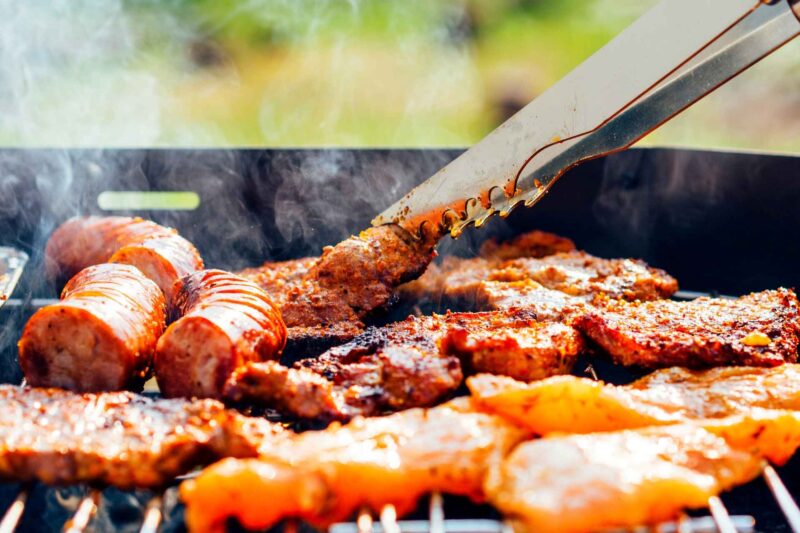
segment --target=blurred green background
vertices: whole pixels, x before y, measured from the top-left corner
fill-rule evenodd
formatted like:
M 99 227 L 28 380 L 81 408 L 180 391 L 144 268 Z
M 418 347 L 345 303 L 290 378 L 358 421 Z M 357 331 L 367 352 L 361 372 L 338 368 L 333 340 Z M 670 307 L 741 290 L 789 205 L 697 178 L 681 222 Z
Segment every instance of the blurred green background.
M 24 2 L 0 0 L 0 145 L 43 146 L 464 146 L 476 141 L 595 51 L 655 2 L 651 0 L 138 0 L 32 0 Z M 646 139 L 644 143 L 800 151 L 800 43 L 793 43 Z

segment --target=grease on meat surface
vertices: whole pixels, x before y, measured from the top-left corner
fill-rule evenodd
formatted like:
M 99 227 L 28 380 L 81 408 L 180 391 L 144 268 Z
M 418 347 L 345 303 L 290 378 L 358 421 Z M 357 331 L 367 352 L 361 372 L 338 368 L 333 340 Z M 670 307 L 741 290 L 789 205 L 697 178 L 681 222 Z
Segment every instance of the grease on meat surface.
M 400 514 L 412 510 L 421 496 L 432 491 L 441 491 L 466 496 L 479 501 L 484 500 L 483 481 L 488 470 L 498 464 L 511 447 L 524 438 L 524 434 L 498 417 L 474 411 L 467 400 L 461 399 L 430 409 L 415 409 L 380 418 L 359 418 L 344 426 L 334 425 L 325 430 L 307 432 L 279 442 L 267 449 L 259 459 L 222 461 L 204 470 L 198 478 L 181 485 L 181 495 L 187 506 L 187 523 L 191 531 L 224 531 L 227 518 L 235 518 L 248 529 L 265 529 L 284 518 L 298 518 L 323 526 L 346 518 L 364 505 L 378 512 L 385 504 L 394 504 Z
M 728 365 L 772 366 L 797 361 L 798 342 L 800 338 L 800 313 L 797 298 L 792 290 L 778 289 L 750 294 L 734 300 L 718 298 L 701 298 L 688 302 L 667 301 L 643 302 L 609 302 L 603 307 L 587 312 L 575 322 L 575 326 L 601 347 L 619 364 L 651 368 L 674 366 L 701 367 Z M 755 333 L 761 342 L 751 342 Z

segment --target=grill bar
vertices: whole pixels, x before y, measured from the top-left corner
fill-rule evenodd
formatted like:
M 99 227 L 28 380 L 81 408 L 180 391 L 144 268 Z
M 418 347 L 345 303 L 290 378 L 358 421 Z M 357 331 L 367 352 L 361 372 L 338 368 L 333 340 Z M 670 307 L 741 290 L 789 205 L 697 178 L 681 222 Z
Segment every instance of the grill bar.
M 719 533 L 737 533 L 737 529 L 726 507 L 718 496 L 714 496 L 708 499 L 708 505 L 713 519 L 716 524 Z
M 20 491 L 4 515 L 2 521 L 0 521 L 0 533 L 13 533 L 21 518 L 28 498 L 28 487 L 22 487 Z
M 794 533 L 800 533 L 800 510 L 796 502 L 775 470 L 772 466 L 768 465 L 764 467 L 763 476 L 767 485 L 775 498 L 789 525 Z
M 373 529 L 373 521 L 372 516 L 367 508 L 363 507 L 359 512 L 356 523 L 357 527 L 357 533 L 372 533 Z
M 97 509 L 97 503 L 100 497 L 100 493 L 95 489 L 91 489 L 87 495 L 81 500 L 74 515 L 64 526 L 64 533 L 83 533 L 87 528 Z
M 142 524 L 139 533 L 157 533 L 158 529 L 163 517 L 161 508 L 162 504 L 162 496 L 154 496 L 148 503 L 144 515 Z

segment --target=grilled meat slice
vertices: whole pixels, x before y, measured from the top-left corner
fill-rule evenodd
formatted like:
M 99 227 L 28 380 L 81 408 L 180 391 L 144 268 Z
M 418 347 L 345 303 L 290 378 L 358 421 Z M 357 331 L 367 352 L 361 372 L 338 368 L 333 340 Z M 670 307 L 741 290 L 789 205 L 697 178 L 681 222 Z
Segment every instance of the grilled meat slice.
M 577 356 L 583 349 L 583 338 L 575 329 L 567 325 L 553 322 L 534 322 L 521 328 L 519 324 L 502 325 L 482 327 L 482 324 L 474 324 L 467 320 L 465 325 L 454 321 L 449 324 L 447 333 L 440 343 L 440 348 L 443 353 L 454 354 L 459 357 L 466 369 L 467 373 L 486 372 L 508 376 L 524 381 L 533 381 L 555 375 L 569 373 L 574 366 Z
M 796 361 L 800 331 L 800 317 L 797 298 L 791 290 L 780 289 L 751 294 L 734 300 L 711 298 L 699 298 L 690 302 L 661 301 L 653 302 L 611 302 L 602 308 L 591 311 L 578 318 L 575 325 L 607 352 L 618 364 L 652 368 L 672 366 L 703 367 L 726 365 L 772 366 Z
M 301 418 L 345 420 L 356 414 L 371 415 L 413 407 L 430 406 L 453 393 L 462 382 L 464 372 L 481 371 L 507 374 L 520 379 L 537 379 L 570 371 L 583 345 L 578 332 L 567 325 L 537 321 L 534 315 L 521 311 L 487 313 L 452 313 L 422 317 L 410 317 L 403 321 L 378 328 L 371 328 L 347 344 L 330 349 L 318 358 L 298 361 L 291 370 L 276 364 L 250 364 L 234 374 L 228 385 L 226 395 L 230 400 L 260 403 Z M 292 394 L 283 393 L 287 386 Z
M 61 301 L 38 310 L 27 322 L 19 342 L 19 363 L 30 385 L 59 387 L 80 391 L 98 391 L 140 388 L 151 373 L 155 346 L 165 326 L 165 298 L 157 285 L 132 266 L 117 264 L 101 264 L 84 269 L 71 279 L 62 292 Z
M 308 328 L 317 328 L 316 332 L 329 336 L 328 346 L 344 339 L 343 334 L 360 332 L 363 327 L 361 320 L 373 313 L 390 305 L 398 286 L 420 275 L 435 256 L 434 243 L 415 241 L 407 232 L 396 226 L 383 226 L 369 229 L 332 247 L 327 247 L 319 258 L 310 258 L 271 264 L 241 272 L 242 276 L 257 283 L 273 297 L 280 307 L 285 322 L 289 330 L 289 341 L 308 345 Z M 348 323 L 348 328 L 338 327 Z
M 487 259 L 506 260 L 521 258 L 539 258 L 559 253 L 575 251 L 576 247 L 572 240 L 555 234 L 538 230 L 534 230 L 518 236 L 509 241 L 501 242 L 495 239 L 486 241 L 480 248 L 480 256 Z
M 255 457 L 264 444 L 282 436 L 280 427 L 259 419 L 249 419 L 224 408 L 219 402 L 208 400 L 189 402 L 182 400 L 156 400 L 124 392 L 81 395 L 57 389 L 35 389 L 0 384 L 0 476 L 17 481 L 38 480 L 48 484 L 72 484 L 79 483 L 108 484 L 123 488 L 161 486 L 195 467 L 222 457 Z
M 45 265 L 50 278 L 67 280 L 86 267 L 106 262 L 129 264 L 139 269 L 159 286 L 166 296 L 169 306 L 172 300 L 175 282 L 184 276 L 203 268 L 203 262 L 196 248 L 174 230 L 140 218 L 120 217 L 92 217 L 74 217 L 57 228 L 48 241 L 45 251 Z
M 671 296 L 678 289 L 676 280 L 660 269 L 655 269 L 638 260 L 628 259 L 608 259 L 598 258 L 581 251 L 556 254 L 542 258 L 522 258 L 501 263 L 489 273 L 486 279 L 497 281 L 511 282 L 529 279 L 537 282 L 547 288 L 561 291 L 571 295 L 578 296 L 601 294 L 615 299 L 636 300 L 654 300 Z
M 475 300 L 478 308 L 488 310 L 503 310 L 522 309 L 534 313 L 539 320 L 545 320 L 558 321 L 571 324 L 575 317 L 584 312 L 594 299 L 586 296 L 573 296 L 560 291 L 549 289 L 532 280 L 523 280 L 514 282 L 482 281 L 475 286 Z
M 474 401 L 485 410 L 501 415 L 536 434 L 542 435 L 554 432 L 585 433 L 722 418 L 759 409 L 777 409 L 800 410 L 800 365 L 787 364 L 776 368 L 727 367 L 696 371 L 676 367 L 657 371 L 628 385 L 618 386 L 571 376 L 559 376 L 528 384 L 489 374 L 470 377 L 467 382 Z
M 561 252 L 569 252 L 576 248 L 571 240 L 549 233 L 536 230 L 518 236 L 509 242 L 501 242 L 497 240 L 490 240 L 481 245 L 480 256 L 475 258 L 445 257 L 440 265 L 432 264 L 419 278 L 400 287 L 400 295 L 404 300 L 424 304 L 431 303 L 440 308 L 447 286 L 477 283 L 486 279 L 487 272 L 505 260 L 527 257 L 543 257 Z M 474 301 L 461 302 L 465 308 L 474 307 Z M 445 304 L 459 304 L 458 301 L 448 299 L 444 299 Z
M 763 460 L 757 455 L 733 447 L 721 437 L 693 424 L 585 435 L 560 436 L 523 443 L 514 450 L 495 474 L 488 477 L 485 489 L 491 501 L 512 523 L 517 531 L 579 532 L 631 527 L 674 519 L 683 509 L 707 507 L 708 498 L 759 476 Z
M 303 433 L 272 446 L 258 460 L 225 460 L 206 469 L 196 479 L 182 483 L 181 496 L 187 506 L 186 519 L 190 531 L 224 531 L 226 520 L 233 517 L 248 529 L 266 529 L 283 518 L 296 517 L 321 526 L 346 518 L 363 505 L 377 511 L 387 504 L 394 504 L 400 514 L 411 510 L 422 495 L 432 491 L 442 491 L 484 500 L 482 482 L 488 470 L 499 463 L 503 456 L 525 435 L 498 417 L 474 411 L 464 398 L 430 409 L 415 409 L 380 418 L 357 419 L 344 426 L 332 426 L 325 430 Z
M 171 324 L 158 341 L 154 364 L 156 376 L 161 392 L 168 397 L 220 397 L 225 383 L 235 369 L 247 362 L 278 359 L 286 341 L 286 329 L 277 308 L 264 291 L 254 284 L 238 276 L 219 270 L 203 270 L 183 278 L 176 299 L 176 309 L 181 318 Z
M 464 309 L 491 310 L 537 302 L 537 291 L 542 287 L 588 301 L 598 295 L 614 299 L 635 300 L 652 300 L 669 297 L 678 289 L 676 280 L 661 270 L 650 267 L 641 261 L 630 259 L 602 259 L 580 251 L 557 253 L 543 257 L 521 257 L 509 260 L 481 257 L 466 259 L 446 257 L 440 266 L 429 271 L 412 285 L 406 286 L 404 294 L 428 302 L 451 305 Z M 533 301 L 525 301 L 532 296 Z M 513 296 L 518 290 L 519 296 Z

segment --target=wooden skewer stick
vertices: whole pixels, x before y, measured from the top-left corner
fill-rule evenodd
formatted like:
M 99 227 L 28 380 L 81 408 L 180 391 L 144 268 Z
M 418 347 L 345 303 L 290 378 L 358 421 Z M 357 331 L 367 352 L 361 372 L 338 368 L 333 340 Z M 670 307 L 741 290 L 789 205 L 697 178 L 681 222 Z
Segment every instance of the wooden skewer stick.
M 737 529 L 721 499 L 717 496 L 712 496 L 708 501 L 709 508 L 712 516 L 717 526 L 719 533 L 738 533 Z
M 356 522 L 357 530 L 358 533 L 372 533 L 373 529 L 373 520 L 368 508 L 362 507 L 359 511 Z

